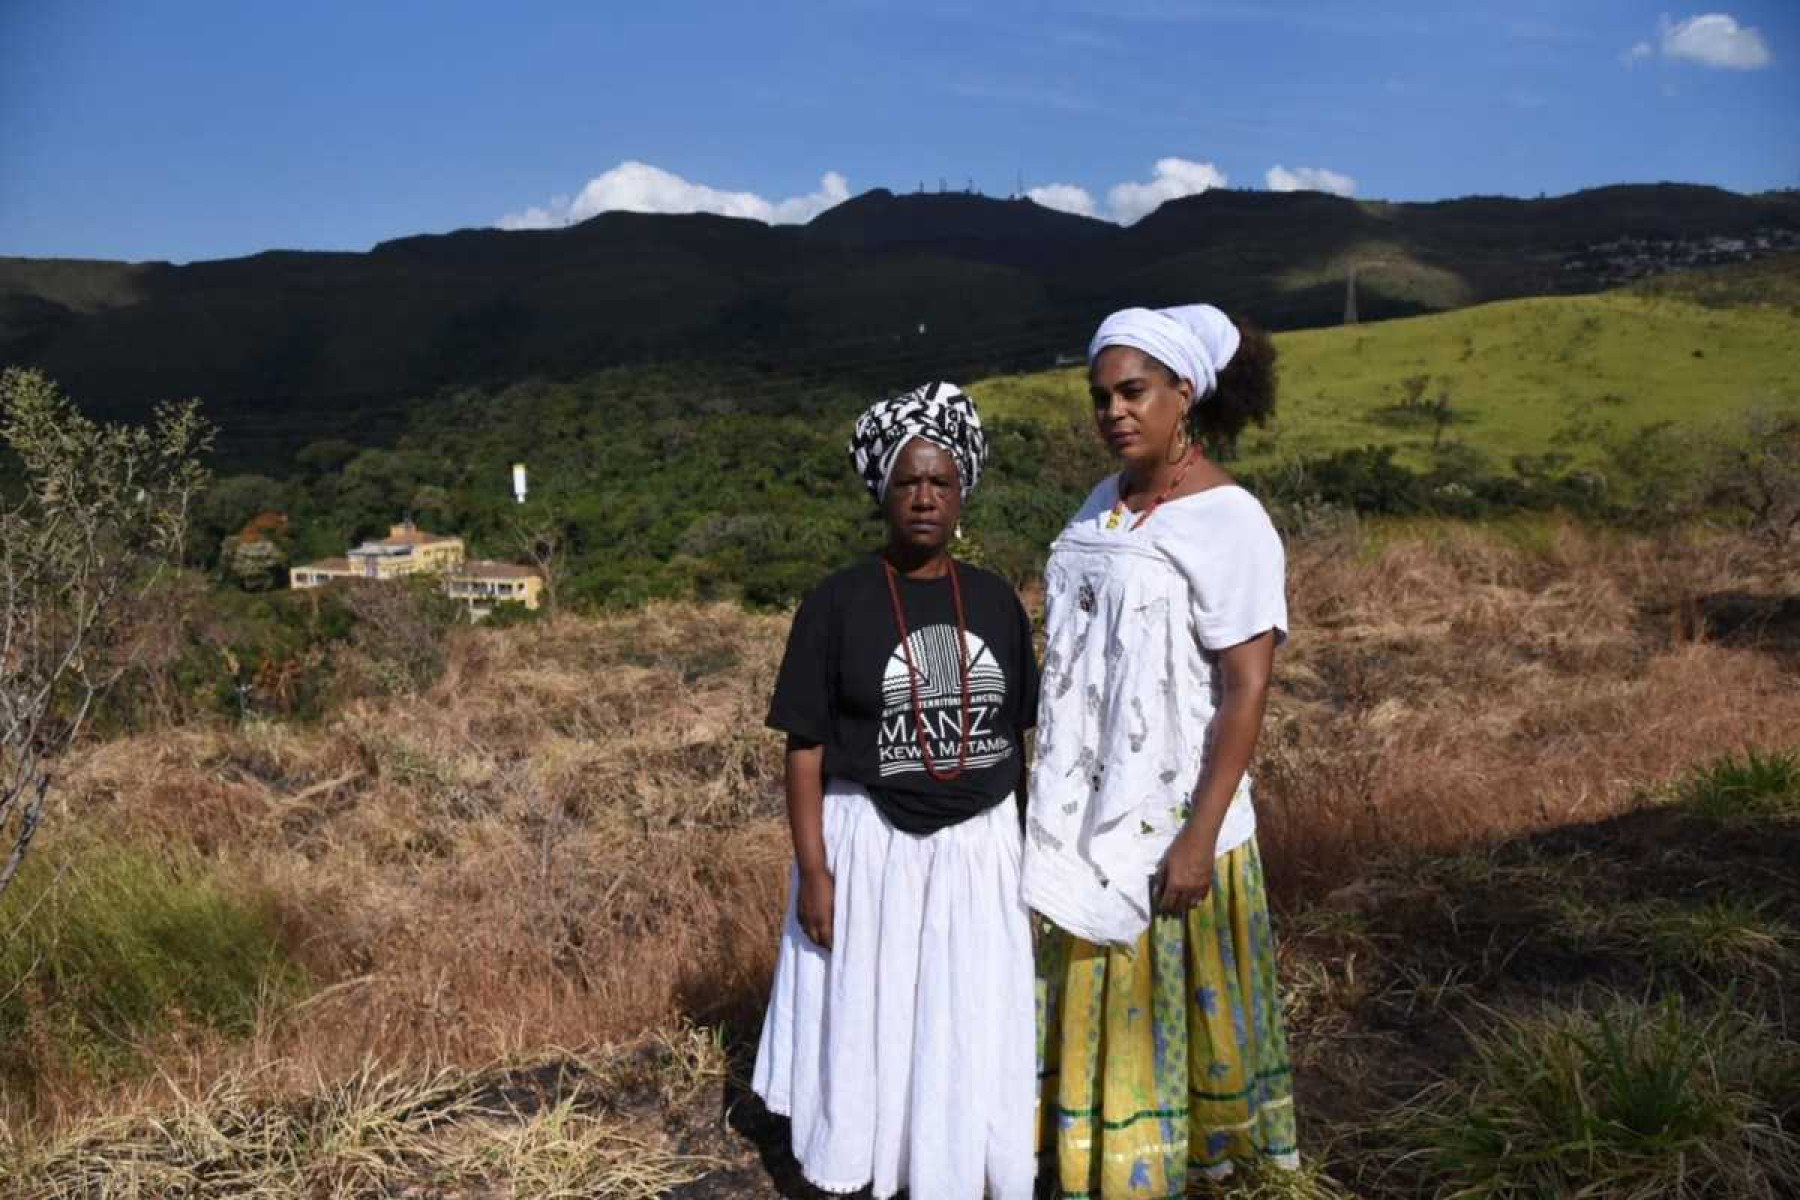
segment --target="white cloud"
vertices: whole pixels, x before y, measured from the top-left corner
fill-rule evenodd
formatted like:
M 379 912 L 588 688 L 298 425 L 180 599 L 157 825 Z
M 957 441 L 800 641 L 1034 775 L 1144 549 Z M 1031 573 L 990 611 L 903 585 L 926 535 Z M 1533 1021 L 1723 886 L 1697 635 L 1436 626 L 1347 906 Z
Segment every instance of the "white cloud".
M 819 189 L 812 193 L 779 201 L 774 206 L 774 223 L 803 223 L 848 199 L 850 195 L 846 177 L 835 171 L 830 171 L 821 177 Z
M 1708 13 L 1672 23 L 1665 17 L 1661 25 L 1661 53 L 1668 58 L 1689 60 L 1708 67 L 1743 70 L 1759 69 L 1770 64 L 1773 55 L 1758 29 L 1741 25 L 1730 14 Z
M 556 228 L 568 223 L 568 196 L 555 196 L 544 206 L 535 206 L 502 216 L 497 223 L 498 228 L 508 230 L 519 230 Z
M 1655 49 L 1649 41 L 1639 41 L 1620 55 L 1621 61 L 1627 67 L 1633 67 L 1639 62 L 1652 58 L 1655 54 Z
M 1287 192 L 1306 190 L 1324 192 L 1346 197 L 1354 195 L 1357 185 L 1355 179 L 1339 172 L 1321 167 L 1302 167 L 1288 168 L 1277 165 L 1270 168 L 1265 175 L 1266 185 L 1270 191 Z
M 1097 216 L 1094 197 L 1084 188 L 1074 185 L 1057 183 L 1031 188 L 1025 193 L 1029 199 L 1041 206 L 1059 211 L 1090 217 Z
M 1148 182 L 1127 182 L 1116 185 L 1108 191 L 1108 204 L 1114 220 L 1122 224 L 1132 224 L 1165 202 L 1226 185 L 1228 177 L 1212 163 L 1198 162 L 1168 156 L 1155 162 L 1153 178 Z
M 803 223 L 850 197 L 846 178 L 837 172 L 827 172 L 814 193 L 773 201 L 751 192 L 729 192 L 692 182 L 671 172 L 640 162 L 626 161 L 590 180 L 575 197 L 556 196 L 544 206 L 534 206 L 503 216 L 497 223 L 502 230 L 551 228 L 585 220 L 602 212 L 619 211 L 646 213 L 708 213 L 759 220 L 770 224 Z

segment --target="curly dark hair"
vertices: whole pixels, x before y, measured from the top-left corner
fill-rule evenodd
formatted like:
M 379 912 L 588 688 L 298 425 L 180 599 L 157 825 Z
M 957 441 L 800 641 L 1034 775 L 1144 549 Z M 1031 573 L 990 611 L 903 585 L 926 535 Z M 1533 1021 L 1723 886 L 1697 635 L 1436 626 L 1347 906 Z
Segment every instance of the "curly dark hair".
M 1248 425 L 1264 426 L 1274 413 L 1276 402 L 1276 371 L 1277 349 L 1267 333 L 1247 321 L 1232 318 L 1240 333 L 1240 345 L 1228 364 L 1219 374 L 1215 392 L 1205 400 L 1194 405 L 1189 416 L 1190 433 L 1197 440 L 1214 447 L 1232 445 Z
M 1189 432 L 1195 441 L 1214 451 L 1230 449 L 1247 425 L 1264 426 L 1275 411 L 1277 350 L 1269 335 L 1253 323 L 1233 317 L 1232 322 L 1240 332 L 1240 344 L 1227 366 L 1219 373 L 1214 394 L 1192 406 L 1189 415 Z M 1146 352 L 1144 358 L 1160 367 L 1172 381 L 1178 378 L 1173 368 Z

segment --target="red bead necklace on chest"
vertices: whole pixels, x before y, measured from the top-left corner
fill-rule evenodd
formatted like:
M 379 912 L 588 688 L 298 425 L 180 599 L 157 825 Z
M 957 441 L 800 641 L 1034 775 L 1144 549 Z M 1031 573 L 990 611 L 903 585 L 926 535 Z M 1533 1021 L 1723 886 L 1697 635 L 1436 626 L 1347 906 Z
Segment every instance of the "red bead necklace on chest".
M 913 721 L 925 771 L 933 781 L 950 782 L 959 778 L 967 768 L 969 712 L 971 705 L 971 693 L 967 627 L 959 578 L 954 559 L 946 557 L 957 626 L 957 643 L 960 672 L 960 696 L 957 765 L 953 771 L 943 771 L 932 761 L 919 685 L 919 675 L 914 660 L 898 584 L 898 574 L 886 558 L 882 560 L 902 653 L 906 664 Z
M 1191 447 L 1183 458 L 1176 472 L 1167 485 L 1154 496 L 1150 503 L 1131 525 L 1129 530 L 1134 532 L 1145 523 L 1162 503 L 1168 500 L 1181 483 L 1197 455 L 1197 451 Z M 1106 521 L 1106 529 L 1117 529 L 1126 511 L 1124 505 L 1124 480 L 1122 474 L 1120 478 L 1119 496 Z

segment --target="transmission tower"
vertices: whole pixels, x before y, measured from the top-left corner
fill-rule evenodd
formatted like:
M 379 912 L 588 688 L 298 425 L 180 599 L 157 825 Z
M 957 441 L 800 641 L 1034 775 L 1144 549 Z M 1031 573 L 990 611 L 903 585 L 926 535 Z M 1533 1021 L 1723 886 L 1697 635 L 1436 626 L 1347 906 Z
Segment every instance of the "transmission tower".
M 1346 269 L 1346 293 L 1343 324 L 1357 324 L 1359 320 L 1356 296 L 1356 280 L 1358 270 L 1391 265 L 1390 260 L 1376 259 L 1366 259 L 1359 261 L 1353 260 L 1348 263 Z

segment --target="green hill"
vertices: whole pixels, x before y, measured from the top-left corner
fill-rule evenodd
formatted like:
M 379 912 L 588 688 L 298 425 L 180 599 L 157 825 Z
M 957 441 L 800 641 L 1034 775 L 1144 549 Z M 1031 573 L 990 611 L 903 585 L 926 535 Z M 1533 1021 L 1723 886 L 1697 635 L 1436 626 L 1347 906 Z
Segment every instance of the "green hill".
M 798 228 L 716 217 L 608 213 L 563 230 L 472 230 L 395 240 L 363 253 L 272 253 L 182 266 L 0 258 L 0 363 L 41 367 L 95 414 L 139 418 L 153 401 L 199 395 L 226 430 L 223 446 L 232 461 L 272 466 L 312 439 L 341 435 L 365 444 L 390 441 L 419 399 L 458 387 L 501 388 L 525 379 L 576 380 L 613 367 L 665 363 L 751 371 L 782 382 L 777 412 L 818 412 L 822 383 L 869 393 L 898 390 L 935 375 L 966 379 L 1046 365 L 1076 350 L 1099 313 L 1129 303 L 1168 304 L 1204 297 L 1275 330 L 1335 325 L 1345 312 L 1346 277 L 1354 268 L 1363 319 L 1412 315 L 1522 295 L 1586 293 L 1678 266 L 1730 261 L 1800 244 L 1800 192 L 1744 196 L 1711 188 L 1655 185 L 1607 188 L 1544 200 L 1479 198 L 1423 204 L 1358 201 L 1320 194 L 1217 190 L 1171 202 L 1128 229 L 980 195 L 866 193 Z
M 1251 430 L 1242 441 L 1242 465 L 1252 468 L 1369 444 L 1396 444 L 1404 461 L 1429 461 L 1434 440 L 1462 445 L 1503 466 L 1519 455 L 1565 454 L 1577 465 L 1601 454 L 1600 431 L 1626 435 L 1664 421 L 1704 429 L 1758 407 L 1785 407 L 1800 402 L 1800 313 L 1788 305 L 1702 305 L 1695 289 L 1725 293 L 1728 276 L 1714 273 L 1687 286 L 1668 284 L 1654 290 L 1502 301 L 1429 316 L 1277 334 L 1281 386 L 1278 419 L 1268 430 Z M 974 385 L 973 392 L 985 415 L 1058 423 L 1091 421 L 1084 371 L 1075 368 L 990 379 Z M 1446 396 L 1451 417 L 1439 438 L 1429 404 Z M 1411 379 L 1417 401 L 1406 405 Z

